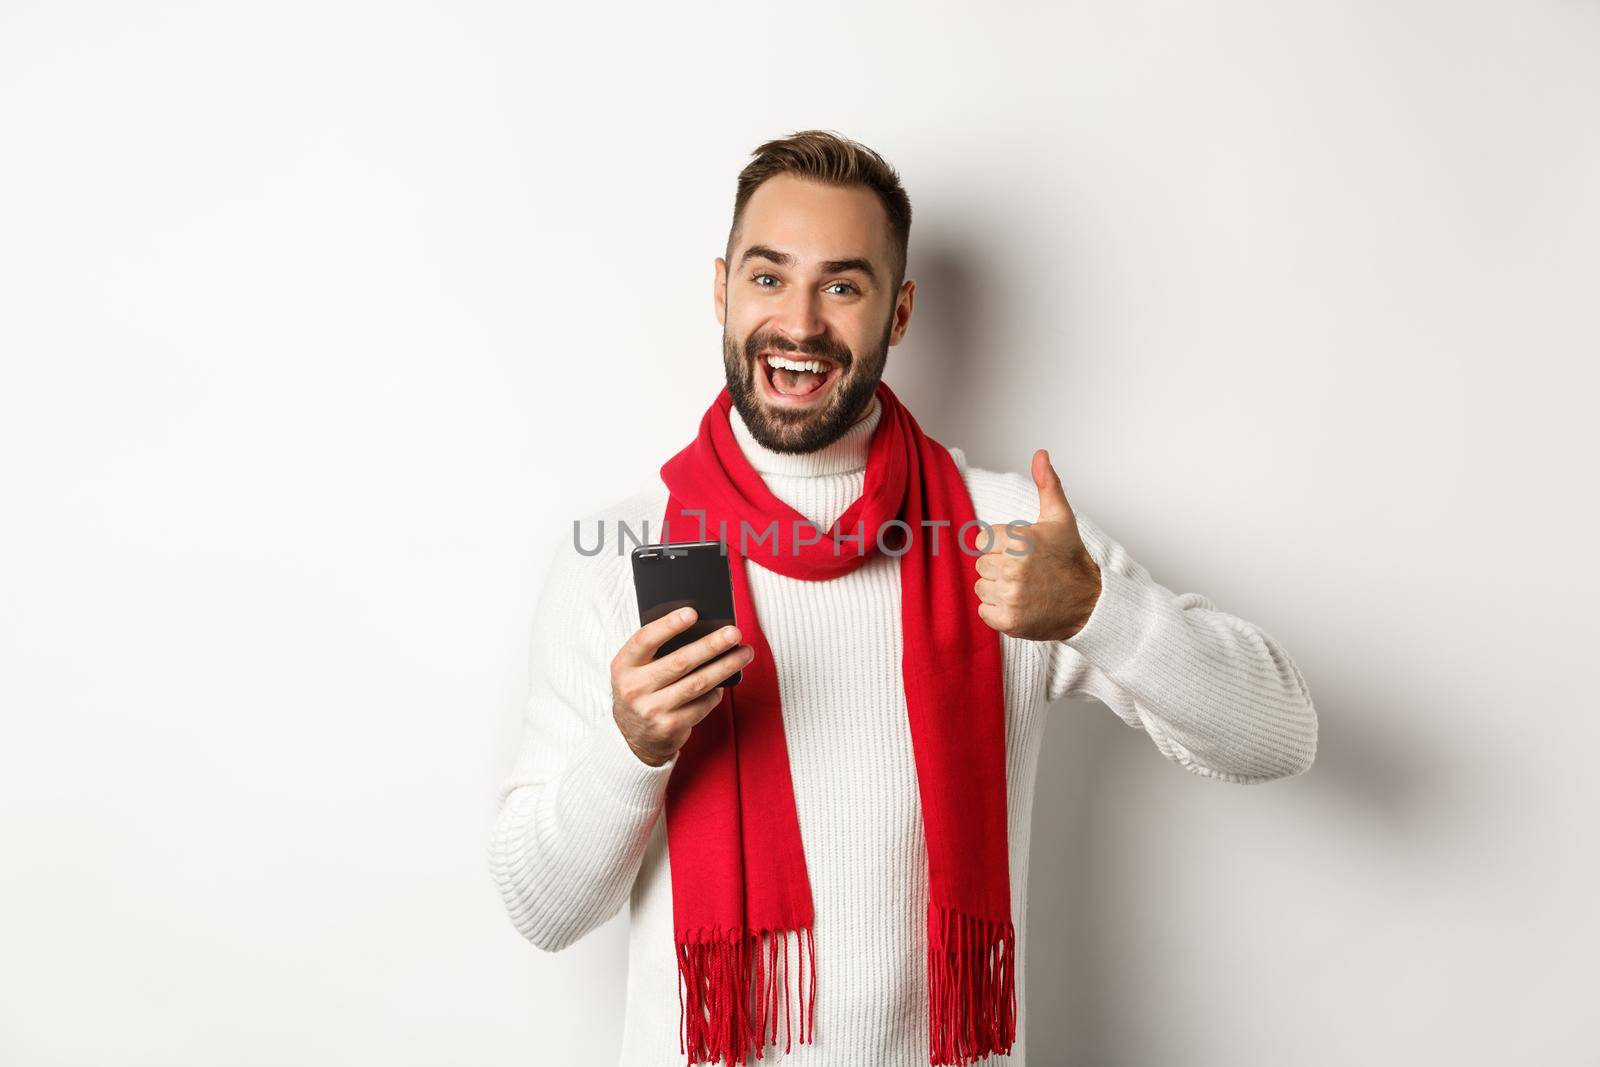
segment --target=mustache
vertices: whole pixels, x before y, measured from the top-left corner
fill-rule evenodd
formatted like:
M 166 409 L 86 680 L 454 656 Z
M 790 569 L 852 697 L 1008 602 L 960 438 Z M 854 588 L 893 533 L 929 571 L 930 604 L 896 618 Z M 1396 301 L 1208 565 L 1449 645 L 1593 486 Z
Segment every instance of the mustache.
M 853 356 L 847 347 L 819 338 L 798 345 L 785 339 L 769 336 L 751 336 L 745 346 L 747 359 L 753 362 L 763 350 L 828 358 L 841 365 L 841 370 L 848 369 L 853 362 Z

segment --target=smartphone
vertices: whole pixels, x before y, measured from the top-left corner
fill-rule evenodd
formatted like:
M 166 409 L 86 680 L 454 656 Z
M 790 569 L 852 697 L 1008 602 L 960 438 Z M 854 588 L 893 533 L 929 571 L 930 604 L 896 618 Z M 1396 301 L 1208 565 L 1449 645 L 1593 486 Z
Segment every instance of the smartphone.
M 697 617 L 691 626 L 675 635 L 659 648 L 654 658 L 658 659 L 727 625 L 736 625 L 729 555 L 725 544 L 719 540 L 638 546 L 631 551 L 631 558 L 641 627 L 687 605 L 696 609 Z M 719 687 L 736 686 L 742 678 L 742 669 L 720 682 Z M 736 647 L 722 654 L 732 654 Z

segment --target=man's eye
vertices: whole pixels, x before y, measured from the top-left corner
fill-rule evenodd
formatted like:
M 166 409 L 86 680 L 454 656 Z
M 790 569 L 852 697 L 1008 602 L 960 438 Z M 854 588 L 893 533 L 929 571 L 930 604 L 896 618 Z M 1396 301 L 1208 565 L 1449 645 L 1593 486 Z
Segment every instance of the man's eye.
M 775 285 L 777 281 L 775 277 L 769 274 L 759 274 L 753 277 L 753 281 L 760 287 L 772 287 L 762 285 L 762 279 L 770 279 Z
M 850 283 L 844 282 L 835 282 L 837 283 L 832 283 L 826 288 L 831 289 L 837 286 L 841 286 L 849 292 L 852 293 L 858 292 L 855 286 Z

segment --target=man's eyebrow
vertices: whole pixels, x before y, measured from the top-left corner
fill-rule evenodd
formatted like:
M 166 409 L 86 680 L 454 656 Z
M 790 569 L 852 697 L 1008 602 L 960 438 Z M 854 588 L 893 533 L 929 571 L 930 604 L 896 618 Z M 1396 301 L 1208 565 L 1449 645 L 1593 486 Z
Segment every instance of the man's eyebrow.
M 850 271 L 859 271 L 871 279 L 876 280 L 876 274 L 870 262 L 864 258 L 856 257 L 846 259 L 827 261 L 822 266 L 822 273 L 827 274 L 832 274 Z
M 841 273 L 849 271 L 859 271 L 870 279 L 876 280 L 877 274 L 869 260 L 860 256 L 843 259 L 826 261 L 821 265 L 822 273 L 828 274 Z M 741 268 L 750 260 L 754 258 L 764 259 L 781 266 L 792 266 L 796 258 L 791 254 L 779 251 L 768 246 L 756 244 L 749 247 L 740 258 L 739 264 Z
M 794 257 L 787 253 L 781 252 L 764 245 L 757 244 L 749 247 L 743 254 L 739 262 L 740 267 L 753 258 L 762 258 L 782 266 L 787 266 L 793 263 Z

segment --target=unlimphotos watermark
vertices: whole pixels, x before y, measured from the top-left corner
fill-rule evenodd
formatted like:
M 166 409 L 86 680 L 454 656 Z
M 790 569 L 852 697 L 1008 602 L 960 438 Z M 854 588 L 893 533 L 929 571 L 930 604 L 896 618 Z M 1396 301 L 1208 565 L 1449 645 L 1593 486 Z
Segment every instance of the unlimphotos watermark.
M 752 547 L 770 546 L 760 553 L 768 558 L 786 553 L 795 557 L 811 546 L 822 543 L 825 537 L 832 540 L 833 555 L 840 556 L 845 543 L 853 544 L 857 555 L 866 555 L 867 536 L 864 520 L 857 520 L 854 533 L 846 533 L 836 524 L 828 531 L 807 519 L 792 520 L 787 541 L 782 538 L 782 524 L 775 518 L 759 530 L 743 519 L 738 524 L 738 555 L 750 558 Z M 996 526 L 978 518 L 962 524 L 951 538 L 962 552 L 973 557 L 993 551 Z M 911 524 L 898 518 L 880 524 L 871 541 L 879 553 L 896 558 L 912 548 Z M 650 520 L 643 520 L 638 531 L 623 520 L 616 520 L 615 554 L 621 555 L 636 547 L 654 544 L 650 538 Z M 598 520 L 592 547 L 585 544 L 581 520 L 573 520 L 573 546 L 580 555 L 595 556 L 606 550 L 606 519 Z M 923 519 L 920 523 L 931 554 L 940 555 L 944 530 L 952 526 L 951 520 Z M 1027 556 L 1032 548 L 1020 531 L 1034 523 L 1018 519 L 1002 524 L 1014 539 L 1022 540 L 1021 547 L 1006 546 L 1005 555 Z M 683 515 L 697 518 L 700 541 L 711 540 L 703 509 L 683 509 Z M 718 520 L 716 540 L 730 546 L 727 520 Z M 966 545 L 967 532 L 975 526 L 984 531 L 979 542 L 970 548 Z M 886 539 L 889 530 L 898 535 Z

